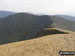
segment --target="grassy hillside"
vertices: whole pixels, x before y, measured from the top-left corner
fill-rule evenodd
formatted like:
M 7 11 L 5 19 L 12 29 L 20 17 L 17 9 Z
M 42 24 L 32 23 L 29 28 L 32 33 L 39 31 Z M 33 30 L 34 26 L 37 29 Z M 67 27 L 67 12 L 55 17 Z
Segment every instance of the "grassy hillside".
M 75 17 L 74 16 L 66 15 L 57 15 L 55 16 L 61 17 L 65 19 L 75 21 Z
M 35 15 L 27 13 L 16 13 L 18 14 L 11 15 L 7 17 L 0 19 L 0 44 L 10 43 L 13 42 L 25 40 L 32 39 L 37 35 L 38 35 L 38 34 L 42 29 L 47 28 L 58 28 L 68 30 L 75 31 L 75 22 L 64 19 L 60 17 L 54 16 L 44 15 L 38 16 L 40 15 Z
M 74 26 L 75 22 L 73 21 L 72 21 L 59 17 L 55 16 L 51 16 L 53 17 L 49 17 L 51 18 L 53 22 L 52 26 L 55 28 L 66 29 L 64 30 L 74 31 L 75 33 L 75 24 Z
M 49 35 L 62 34 L 73 34 L 75 32 L 64 30 L 57 28 L 45 28 L 43 29 L 39 32 L 37 33 L 35 37 L 37 38 L 38 37 Z
M 58 54 L 60 50 L 63 51 L 75 51 L 75 34 L 57 34 L 53 35 L 49 35 L 34 39 L 25 41 L 17 42 L 9 44 L 1 45 L 0 46 L 0 56 L 59 56 L 59 54 Z

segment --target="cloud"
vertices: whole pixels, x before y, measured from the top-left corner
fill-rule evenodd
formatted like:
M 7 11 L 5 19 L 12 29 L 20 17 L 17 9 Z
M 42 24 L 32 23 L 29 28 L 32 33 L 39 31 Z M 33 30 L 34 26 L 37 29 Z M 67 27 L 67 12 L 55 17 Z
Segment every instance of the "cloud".
M 23 12 L 29 12 L 38 13 L 51 14 L 67 14 L 74 13 L 75 11 L 75 0 L 0 0 L 0 10 L 6 10 L 10 11 Z

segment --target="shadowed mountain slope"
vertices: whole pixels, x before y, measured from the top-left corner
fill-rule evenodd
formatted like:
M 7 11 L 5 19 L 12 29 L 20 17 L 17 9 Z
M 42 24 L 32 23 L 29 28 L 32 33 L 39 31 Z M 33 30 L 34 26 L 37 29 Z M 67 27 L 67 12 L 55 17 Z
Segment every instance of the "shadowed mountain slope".
M 33 36 L 31 35 L 34 34 L 34 37 L 37 33 L 38 32 L 42 29 L 44 28 L 51 27 L 52 21 L 53 20 L 49 19 L 51 18 L 45 15 L 41 16 L 38 16 L 26 13 L 18 13 L 20 14 L 15 14 L 5 18 L 1 19 L 0 20 L 0 36 L 1 40 L 0 38 L 0 43 L 7 43 L 17 41 L 29 39 Z M 27 37 L 28 36 L 30 37 Z M 7 39 L 7 40 L 6 41 L 6 39 Z
M 0 19 L 0 44 L 3 44 L 12 42 L 25 40 L 32 39 L 43 29 L 46 28 L 59 28 L 67 30 L 75 31 L 75 22 L 64 19 L 60 17 L 55 16 L 43 15 L 40 16 L 27 13 L 16 13 L 18 14 L 11 15 L 7 17 Z

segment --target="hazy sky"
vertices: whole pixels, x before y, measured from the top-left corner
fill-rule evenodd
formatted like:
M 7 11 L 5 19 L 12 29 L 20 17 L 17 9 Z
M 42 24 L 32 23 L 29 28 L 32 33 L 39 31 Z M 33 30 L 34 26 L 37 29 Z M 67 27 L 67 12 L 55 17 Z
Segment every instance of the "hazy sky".
M 0 0 L 0 10 L 12 11 L 19 12 L 30 12 L 37 13 L 41 13 L 44 14 L 42 13 L 47 14 L 68 14 L 75 15 L 75 0 Z

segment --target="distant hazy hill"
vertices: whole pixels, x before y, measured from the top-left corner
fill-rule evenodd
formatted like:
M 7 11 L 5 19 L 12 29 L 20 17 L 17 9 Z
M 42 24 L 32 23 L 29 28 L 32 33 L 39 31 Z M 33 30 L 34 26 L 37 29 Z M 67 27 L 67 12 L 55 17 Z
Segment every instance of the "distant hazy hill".
M 18 14 L 11 15 L 7 17 L 0 19 L 0 44 L 12 42 L 24 40 L 31 39 L 35 37 L 38 32 L 39 32 L 44 28 L 59 28 L 68 30 L 75 31 L 75 22 L 68 20 L 65 19 L 60 17 L 54 16 L 45 15 L 37 16 L 39 15 L 34 15 L 27 13 L 16 13 Z
M 10 15 L 15 14 L 15 12 L 5 11 L 0 11 L 0 18 L 2 18 Z
M 53 22 L 52 26 L 55 28 L 55 27 L 58 28 L 67 30 L 71 31 L 75 31 L 75 21 L 68 20 L 64 18 L 56 16 L 51 16 L 51 18 Z
M 75 21 L 75 17 L 67 15 L 57 15 L 55 16 L 61 17 L 65 19 L 66 19 L 70 20 Z

